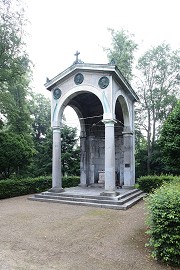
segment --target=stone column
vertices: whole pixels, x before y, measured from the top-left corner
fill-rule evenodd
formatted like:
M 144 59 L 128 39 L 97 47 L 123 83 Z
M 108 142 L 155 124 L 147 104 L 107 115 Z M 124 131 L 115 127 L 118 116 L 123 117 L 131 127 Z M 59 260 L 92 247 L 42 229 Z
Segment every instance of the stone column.
M 86 157 L 86 137 L 81 136 L 80 139 L 80 182 L 79 186 L 85 187 L 86 185 L 87 187 L 87 168 L 86 170 L 87 165 L 86 162 L 87 164 Z
M 52 189 L 49 190 L 52 192 L 61 192 L 63 191 L 62 186 L 61 166 L 61 142 L 60 127 L 53 127 L 53 152 L 52 169 Z
M 134 186 L 135 182 L 135 171 L 134 166 L 135 168 L 134 148 L 133 142 L 134 142 L 133 138 L 133 134 L 131 130 L 130 132 L 130 128 L 126 127 L 125 127 L 123 132 L 124 146 L 124 186 L 122 187 L 126 188 L 130 188 Z
M 115 146 L 114 129 L 114 125 L 115 121 L 112 119 L 108 119 L 110 120 L 104 120 L 105 128 L 105 194 L 110 195 L 115 195 Z
M 89 136 L 88 140 L 89 146 L 89 161 L 88 159 L 89 163 L 89 177 L 88 175 L 89 180 L 89 184 L 93 184 L 94 182 L 95 175 L 94 174 L 94 150 L 95 152 L 94 146 L 94 142 L 95 136 Z

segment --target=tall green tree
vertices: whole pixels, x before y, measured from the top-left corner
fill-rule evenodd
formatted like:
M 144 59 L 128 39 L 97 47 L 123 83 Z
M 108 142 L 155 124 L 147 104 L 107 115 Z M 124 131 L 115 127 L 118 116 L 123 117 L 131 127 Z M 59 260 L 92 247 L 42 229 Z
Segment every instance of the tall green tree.
M 79 176 L 80 174 L 80 149 L 77 143 L 78 138 L 77 137 L 77 129 L 72 127 L 68 127 L 67 125 L 63 125 L 63 127 L 61 131 L 61 140 L 62 138 L 61 145 L 61 152 L 62 170 L 62 174 L 65 175 L 75 175 Z
M 139 80 L 138 90 L 138 94 L 140 98 L 140 106 L 141 107 L 137 108 L 138 122 L 142 129 L 143 127 L 143 132 L 146 132 L 147 136 L 147 166 L 148 174 L 152 173 L 151 172 L 151 163 L 156 141 L 159 135 L 159 131 L 163 123 L 169 114 L 176 104 L 178 95 L 180 78 L 179 72 L 180 68 L 180 51 L 178 50 L 173 51 L 168 44 L 164 43 L 160 45 L 149 50 L 139 59 L 138 64 L 138 69 L 140 73 L 141 80 Z
M 8 131 L 0 131 L 0 178 L 9 178 L 12 174 L 16 174 L 16 176 L 20 176 L 25 167 L 30 164 L 33 154 L 34 149 L 33 148 L 29 141 L 23 135 L 17 134 Z
M 52 170 L 52 152 L 53 136 L 51 128 L 51 109 L 50 100 L 43 95 L 39 94 L 32 93 L 31 98 L 29 102 L 29 106 L 33 123 L 32 124 L 33 130 L 32 134 L 36 152 L 34 156 L 33 161 L 29 167 L 29 173 L 34 176 L 45 175 L 51 174 Z M 79 148 L 77 144 L 77 133 L 76 129 L 63 125 L 61 131 L 61 148 L 62 172 L 64 176 L 65 174 L 72 175 L 79 175 L 80 161 L 80 152 Z
M 160 138 L 159 143 L 161 149 L 164 165 L 165 163 L 166 169 L 167 171 L 174 174 L 180 175 L 180 101 L 178 101 L 177 105 L 169 115 L 162 127 L 160 134 Z
M 21 1 L 12 0 L 0 0 L 0 114 L 3 115 L 2 121 L 9 126 L 12 131 L 19 133 L 24 133 L 29 132 L 30 120 L 29 113 L 27 109 L 26 103 L 26 99 L 28 94 L 28 89 L 29 83 L 31 76 L 31 63 L 25 49 L 25 45 L 23 39 L 25 34 L 24 30 L 24 26 L 26 22 L 24 10 L 21 6 Z
M 34 137 L 35 141 L 40 142 L 43 137 L 47 137 L 46 136 L 50 129 L 51 125 L 51 108 L 50 99 L 46 98 L 44 95 L 37 93 L 32 92 L 31 94 L 31 98 L 28 103 L 29 105 L 29 109 L 32 121 L 33 135 L 33 139 Z
M 123 29 L 120 31 L 116 31 L 113 29 L 108 28 L 108 32 L 109 30 L 111 34 L 112 43 L 111 44 L 111 48 L 104 48 L 107 54 L 108 58 L 110 62 L 113 60 L 127 80 L 130 81 L 132 78 L 132 73 L 134 58 L 134 54 L 138 46 L 134 40 L 134 35 Z
M 21 6 L 21 2 L 17 0 L 0 0 L 0 72 L 0 77 L 1 87 L 3 82 L 5 87 L 9 82 L 15 78 L 15 77 L 20 76 L 26 72 L 26 68 L 29 64 L 29 60 L 27 54 L 25 50 L 25 45 L 23 40 L 25 32 L 24 31 L 24 27 L 26 23 L 24 8 Z
M 25 13 L 20 1 L 16 0 L 0 0 L 0 115 L 1 143 L 1 174 L 7 177 L 12 174 L 20 174 L 30 162 L 34 151 L 31 134 L 31 122 L 30 115 L 27 104 L 29 88 L 29 84 L 31 77 L 31 62 L 26 52 L 26 49 L 24 41 L 24 27 L 26 23 Z
M 136 129 L 135 132 L 135 168 L 136 178 L 143 176 L 147 174 L 147 165 L 146 167 L 147 161 L 147 142 L 140 130 Z
M 28 169 L 28 173 L 33 176 L 47 175 L 51 174 L 52 168 L 52 141 L 51 118 L 51 109 L 50 100 L 43 95 L 38 93 L 33 93 L 32 91 L 28 104 L 31 117 L 32 121 L 32 136 L 34 144 L 35 150 L 35 154 L 33 158 L 32 162 Z

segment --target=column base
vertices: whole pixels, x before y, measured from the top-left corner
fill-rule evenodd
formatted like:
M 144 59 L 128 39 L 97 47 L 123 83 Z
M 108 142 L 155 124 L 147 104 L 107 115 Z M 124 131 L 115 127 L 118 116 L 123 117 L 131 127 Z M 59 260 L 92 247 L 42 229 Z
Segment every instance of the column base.
M 50 191 L 48 192 L 60 193 L 66 191 L 61 187 L 55 186 L 57 187 L 53 187 L 47 191 Z
M 83 188 L 87 187 L 87 184 L 83 184 L 81 183 L 79 184 L 78 185 L 78 186 Z

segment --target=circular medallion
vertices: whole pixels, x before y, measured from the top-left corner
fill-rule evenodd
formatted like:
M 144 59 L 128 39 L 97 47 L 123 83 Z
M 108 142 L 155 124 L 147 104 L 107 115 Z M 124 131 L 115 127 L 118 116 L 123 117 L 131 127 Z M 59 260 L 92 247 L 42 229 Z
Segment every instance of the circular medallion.
M 82 83 L 84 79 L 84 78 L 83 74 L 79 73 L 75 75 L 74 80 L 75 84 L 77 85 Z
M 105 89 L 109 84 L 109 79 L 105 76 L 104 76 L 100 78 L 98 84 L 101 89 Z
M 53 92 L 53 96 L 55 100 L 56 98 L 56 100 L 60 98 L 61 96 L 61 90 L 59 88 L 55 88 Z

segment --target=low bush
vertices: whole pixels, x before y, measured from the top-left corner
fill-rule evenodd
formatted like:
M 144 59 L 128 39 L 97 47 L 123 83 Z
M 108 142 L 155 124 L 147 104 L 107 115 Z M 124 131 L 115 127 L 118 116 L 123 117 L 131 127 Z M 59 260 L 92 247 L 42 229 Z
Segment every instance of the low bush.
M 18 196 L 35 193 L 42 192 L 51 188 L 52 186 L 52 177 L 48 176 L 44 177 L 40 177 L 35 178 L 17 179 L 13 179 L 1 180 L 0 183 L 0 199 L 8 198 Z M 79 183 L 80 179 L 81 178 L 73 176 L 69 176 L 71 177 L 63 177 L 62 182 L 62 184 L 63 188 L 68 187 L 77 186 Z
M 80 182 L 80 177 L 76 176 L 70 176 L 66 177 L 63 177 L 62 182 L 62 187 L 65 188 L 78 186 L 78 185 Z
M 149 246 L 152 247 L 152 256 L 158 260 L 165 262 L 172 265 L 180 265 L 180 258 L 179 254 L 180 246 L 180 185 L 179 181 L 173 181 L 173 183 L 165 184 L 147 197 L 146 199 L 146 203 L 148 210 L 148 222 L 149 229 L 147 233 L 150 235 Z
M 137 179 L 138 187 L 138 188 L 147 193 L 149 193 L 153 192 L 153 191 L 161 186 L 162 186 L 163 183 L 168 183 L 173 181 L 176 180 L 180 182 L 180 176 L 164 175 L 159 176 L 155 175 L 151 175 L 147 176 L 143 176 Z

